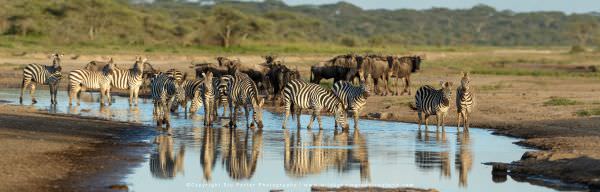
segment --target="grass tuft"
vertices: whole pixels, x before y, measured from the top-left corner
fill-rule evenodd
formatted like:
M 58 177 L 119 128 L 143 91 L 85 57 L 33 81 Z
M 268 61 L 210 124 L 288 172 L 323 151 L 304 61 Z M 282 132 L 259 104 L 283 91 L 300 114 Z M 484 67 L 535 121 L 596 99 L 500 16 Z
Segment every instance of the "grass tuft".
M 580 104 L 580 102 L 566 98 L 558 97 L 551 97 L 549 101 L 544 102 L 544 106 L 560 106 L 573 105 Z
M 600 114 L 600 108 L 597 108 L 593 109 L 584 109 L 576 111 L 575 114 L 578 116 L 586 117 L 589 116 L 599 116 Z

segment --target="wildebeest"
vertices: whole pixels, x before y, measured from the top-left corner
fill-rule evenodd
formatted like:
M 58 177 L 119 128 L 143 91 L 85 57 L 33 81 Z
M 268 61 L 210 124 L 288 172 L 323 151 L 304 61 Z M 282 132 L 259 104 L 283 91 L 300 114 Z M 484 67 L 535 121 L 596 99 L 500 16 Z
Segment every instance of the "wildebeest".
M 359 57 L 358 61 L 362 70 L 360 70 L 361 75 L 364 82 L 368 82 L 369 75 L 374 85 L 376 94 L 385 95 L 392 91 L 388 88 L 388 83 L 390 76 L 391 64 L 388 59 L 389 58 L 379 55 L 370 54 L 363 57 Z M 379 87 L 379 81 L 381 80 L 384 86 L 383 93 Z
M 349 54 L 345 55 L 340 55 L 333 58 L 327 61 L 311 66 L 311 75 L 310 82 L 319 84 L 321 79 L 328 79 L 333 78 L 335 82 L 342 80 L 351 81 L 358 77 L 360 80 L 361 68 L 361 64 L 359 61 L 359 57 L 354 54 Z
M 217 61 L 219 62 L 219 65 L 224 66 L 228 68 L 228 73 L 233 74 L 237 71 L 247 74 L 257 86 L 260 92 L 262 91 L 266 91 L 266 75 L 269 70 L 267 66 L 263 65 L 243 65 L 238 59 L 234 60 L 223 57 L 217 57 Z M 271 56 L 272 59 L 276 58 Z
M 213 73 L 214 78 L 215 77 L 220 77 L 224 75 L 229 75 L 230 73 L 228 67 L 224 66 L 222 66 L 212 63 L 196 63 L 198 64 L 193 64 L 189 67 L 194 68 L 195 68 L 196 76 L 197 79 L 202 78 L 202 74 L 205 73 L 209 72 Z
M 300 74 L 298 70 L 293 70 L 289 69 L 286 65 L 284 65 L 282 61 L 275 61 L 270 65 L 270 68 L 266 75 L 268 82 L 268 86 L 266 87 L 271 87 L 273 90 L 273 94 L 272 100 L 279 98 L 284 87 L 288 82 L 294 79 L 299 79 L 301 78 Z
M 396 78 L 392 85 L 396 87 L 396 92 L 393 94 L 398 95 L 398 94 L 403 95 L 404 93 L 408 93 L 408 95 L 411 95 L 410 86 L 410 74 L 417 72 L 420 68 L 420 64 L 423 59 L 421 56 L 414 55 L 416 56 L 393 57 L 389 58 L 392 63 L 391 76 Z M 405 85 L 402 93 L 399 93 L 399 87 L 398 82 L 401 78 L 405 80 Z

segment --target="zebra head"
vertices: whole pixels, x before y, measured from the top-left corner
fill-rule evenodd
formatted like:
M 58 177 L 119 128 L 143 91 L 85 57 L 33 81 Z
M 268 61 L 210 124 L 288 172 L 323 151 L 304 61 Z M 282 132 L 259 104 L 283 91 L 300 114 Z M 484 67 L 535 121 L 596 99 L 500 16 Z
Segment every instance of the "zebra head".
M 263 123 L 262 119 L 263 115 L 262 114 L 264 102 L 264 98 L 261 98 L 258 102 L 258 96 L 255 101 L 255 99 L 252 99 L 253 111 L 253 120 L 258 124 L 256 125 L 260 128 L 263 128 Z
M 441 84 L 442 88 L 441 90 L 443 94 L 444 100 L 449 99 L 451 98 L 452 92 L 451 87 L 452 89 L 452 82 L 446 82 L 440 81 L 440 86 Z
M 54 69 L 55 67 L 55 71 L 61 71 L 62 67 L 61 69 L 60 63 L 61 65 L 61 60 L 63 56 L 63 54 L 55 53 L 51 55 L 52 61 L 52 65 Z
M 147 58 L 143 58 L 143 60 L 141 56 L 137 56 L 139 57 L 136 57 L 135 64 L 134 62 L 133 69 L 135 69 L 139 73 L 143 73 L 144 67 L 144 66 L 147 62 Z
M 461 87 L 465 90 L 469 90 L 470 86 L 470 81 L 471 79 L 468 72 L 463 72 L 463 76 L 461 80 Z
M 114 75 L 115 69 L 117 68 L 115 63 L 114 62 L 113 58 L 111 57 L 108 62 L 108 64 L 103 67 L 103 70 L 102 70 L 105 75 Z
M 362 94 L 365 98 L 369 97 L 371 93 L 370 90 L 371 90 L 370 85 L 366 83 L 367 82 L 361 80 L 360 83 L 360 88 L 362 92 Z

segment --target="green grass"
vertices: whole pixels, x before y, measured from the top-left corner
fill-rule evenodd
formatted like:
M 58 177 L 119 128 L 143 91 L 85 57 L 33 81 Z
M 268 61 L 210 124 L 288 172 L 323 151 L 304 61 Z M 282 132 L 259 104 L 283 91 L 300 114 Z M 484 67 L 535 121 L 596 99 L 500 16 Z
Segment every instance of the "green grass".
M 594 109 L 584 109 L 576 111 L 575 113 L 577 116 L 581 116 L 585 117 L 590 116 L 596 116 L 600 115 L 600 108 L 596 108 Z
M 551 97 L 549 101 L 544 102 L 544 106 L 560 106 L 573 105 L 580 104 L 580 102 L 566 98 L 558 97 Z

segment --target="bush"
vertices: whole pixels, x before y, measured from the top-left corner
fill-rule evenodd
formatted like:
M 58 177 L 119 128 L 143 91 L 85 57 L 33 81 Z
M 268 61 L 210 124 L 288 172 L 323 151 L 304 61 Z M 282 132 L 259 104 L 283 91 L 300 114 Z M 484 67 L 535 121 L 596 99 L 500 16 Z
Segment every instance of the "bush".
M 578 116 L 596 116 L 600 115 L 600 108 L 595 108 L 597 109 L 583 110 L 578 110 L 575 114 Z
M 577 101 L 566 98 L 558 97 L 551 97 L 549 101 L 544 102 L 544 106 L 557 106 L 574 105 L 579 104 L 579 102 Z
M 586 51 L 585 47 L 584 47 L 580 45 L 573 45 L 571 48 L 570 53 L 574 54 L 577 53 L 581 53 L 586 52 Z
M 358 46 L 358 40 L 356 38 L 350 37 L 343 37 L 341 40 L 341 44 L 345 46 L 352 47 Z

